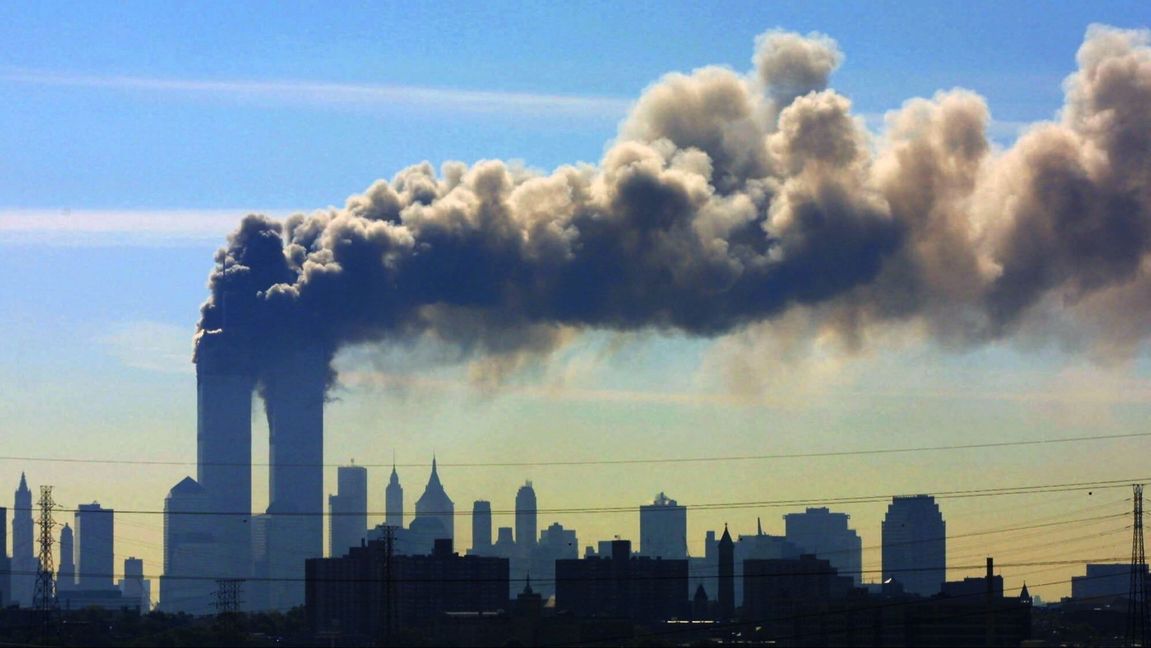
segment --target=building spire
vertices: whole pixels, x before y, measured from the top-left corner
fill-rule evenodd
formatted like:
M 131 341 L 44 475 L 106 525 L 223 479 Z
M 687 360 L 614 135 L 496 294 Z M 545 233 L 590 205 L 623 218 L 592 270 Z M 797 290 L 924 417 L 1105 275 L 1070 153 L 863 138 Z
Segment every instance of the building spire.
M 757 516 L 757 534 L 758 536 L 762 536 L 764 535 L 762 527 L 761 518 Z
M 29 490 L 26 481 L 25 473 L 22 471 L 19 485 L 17 490 L 25 491 Z

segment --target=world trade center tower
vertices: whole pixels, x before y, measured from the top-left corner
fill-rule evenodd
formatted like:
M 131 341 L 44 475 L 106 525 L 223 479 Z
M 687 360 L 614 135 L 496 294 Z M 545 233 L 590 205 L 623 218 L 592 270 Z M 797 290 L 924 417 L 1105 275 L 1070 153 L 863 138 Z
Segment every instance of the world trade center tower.
M 247 578 L 251 570 L 251 535 L 249 519 L 252 505 L 251 458 L 252 433 L 251 424 L 254 380 L 246 363 L 241 360 L 247 355 L 233 344 L 214 336 L 204 336 L 198 346 L 196 359 L 197 377 L 197 480 L 205 492 L 210 514 L 203 517 L 203 529 L 212 539 L 212 557 L 202 565 L 203 577 L 218 578 Z

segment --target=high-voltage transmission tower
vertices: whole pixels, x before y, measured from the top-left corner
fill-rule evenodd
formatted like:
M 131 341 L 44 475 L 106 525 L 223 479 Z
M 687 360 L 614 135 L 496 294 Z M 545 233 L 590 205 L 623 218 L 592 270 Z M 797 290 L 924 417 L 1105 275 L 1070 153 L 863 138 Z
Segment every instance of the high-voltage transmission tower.
M 216 579 L 217 587 L 213 604 L 218 615 L 227 615 L 236 613 L 240 611 L 241 603 L 241 595 L 240 595 L 243 579 L 235 578 Z
M 1127 632 L 1127 645 L 1146 647 L 1149 635 L 1149 608 L 1147 594 L 1148 569 L 1144 549 L 1143 518 L 1143 484 L 1134 484 L 1133 489 L 1133 528 Z
M 53 529 L 55 525 L 52 515 L 55 504 L 52 495 L 52 485 L 42 485 L 39 503 L 40 514 L 39 561 L 36 578 L 33 601 L 36 609 L 42 616 L 42 639 L 46 641 L 52 628 L 52 616 L 56 606 L 53 551 Z

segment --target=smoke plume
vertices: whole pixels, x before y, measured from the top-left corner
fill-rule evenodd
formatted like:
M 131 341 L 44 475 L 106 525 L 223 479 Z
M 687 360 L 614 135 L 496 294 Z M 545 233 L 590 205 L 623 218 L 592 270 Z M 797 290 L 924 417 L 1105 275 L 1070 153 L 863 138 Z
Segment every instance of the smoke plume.
M 345 206 L 278 221 L 248 215 L 218 254 L 197 336 L 198 354 L 209 344 L 247 350 L 235 361 L 260 378 L 286 349 L 309 347 L 331 356 L 345 344 L 429 341 L 508 365 L 549 353 L 571 335 L 587 329 L 672 331 L 713 337 L 768 323 L 795 309 L 808 309 L 810 328 L 832 329 L 854 344 L 865 344 L 869 330 L 901 323 L 920 327 L 941 345 L 960 347 L 1007 339 L 1054 339 L 1107 355 L 1131 354 L 1151 332 L 1151 69 L 1149 32 L 1091 26 L 1077 55 L 1078 69 L 1065 80 L 1066 103 L 1055 121 L 1033 125 L 1006 151 L 987 140 L 990 113 L 982 97 L 961 89 L 909 101 L 888 115 L 882 135 L 871 136 L 847 99 L 827 86 L 843 57 L 834 39 L 771 31 L 757 39 L 753 70 L 745 75 L 720 66 L 667 75 L 642 92 L 599 164 L 562 166 L 544 175 L 502 161 L 414 165 L 348 199 Z

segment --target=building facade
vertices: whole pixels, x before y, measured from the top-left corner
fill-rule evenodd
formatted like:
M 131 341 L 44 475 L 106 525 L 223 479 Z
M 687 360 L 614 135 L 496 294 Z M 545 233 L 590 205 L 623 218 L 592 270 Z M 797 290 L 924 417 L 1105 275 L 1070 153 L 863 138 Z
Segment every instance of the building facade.
M 115 589 L 114 580 L 114 510 L 101 507 L 97 502 L 90 504 L 83 504 L 78 507 L 75 518 L 77 589 L 90 591 Z
M 329 556 L 341 556 L 354 546 L 358 546 L 364 541 L 367 531 L 367 470 L 364 466 L 338 466 L 337 473 L 337 494 L 329 497 L 330 522 L 329 527 Z
M 944 519 L 933 497 L 926 495 L 894 496 L 882 524 L 882 571 L 884 580 L 891 578 L 903 585 L 904 591 L 926 597 L 936 595 L 946 580 L 946 528 Z
M 830 565 L 836 569 L 839 575 L 851 577 L 855 585 L 861 584 L 862 568 L 862 544 L 858 533 L 848 527 L 849 516 L 844 513 L 834 513 L 823 507 L 807 509 L 801 513 L 790 513 L 785 515 L 785 538 L 804 552 L 829 561 Z
M 640 510 L 640 554 L 648 557 L 681 560 L 687 559 L 687 509 L 661 492 L 650 505 L 641 505 Z
M 508 608 L 507 560 L 493 557 L 461 556 L 453 552 L 450 540 L 441 539 L 430 556 L 399 556 L 390 551 L 385 540 L 373 540 L 341 557 L 308 560 L 306 564 L 306 615 L 313 632 L 335 634 L 351 642 L 379 644 L 386 641 L 388 636 L 433 621 L 445 613 L 456 612 L 491 613 Z

